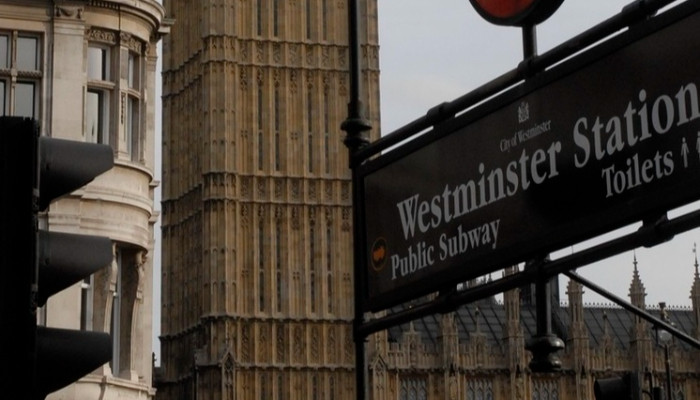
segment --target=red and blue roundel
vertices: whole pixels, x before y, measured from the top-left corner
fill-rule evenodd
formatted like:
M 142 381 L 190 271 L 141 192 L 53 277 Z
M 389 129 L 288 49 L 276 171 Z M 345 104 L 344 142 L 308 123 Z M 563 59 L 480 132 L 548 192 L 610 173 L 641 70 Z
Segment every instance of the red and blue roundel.
M 557 10 L 564 0 L 470 0 L 473 6 L 480 15 L 489 22 L 499 25 L 520 26 L 534 25 L 542 22 L 548 18 Z

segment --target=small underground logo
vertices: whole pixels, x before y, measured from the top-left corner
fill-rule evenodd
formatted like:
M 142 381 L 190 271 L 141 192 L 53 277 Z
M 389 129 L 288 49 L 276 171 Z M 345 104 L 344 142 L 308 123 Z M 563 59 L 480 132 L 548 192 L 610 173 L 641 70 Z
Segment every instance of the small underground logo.
M 376 239 L 372 246 L 371 253 L 371 260 L 372 268 L 377 272 L 381 271 L 384 267 L 386 263 L 387 258 L 388 250 L 387 244 L 384 238 L 380 237 L 381 238 Z

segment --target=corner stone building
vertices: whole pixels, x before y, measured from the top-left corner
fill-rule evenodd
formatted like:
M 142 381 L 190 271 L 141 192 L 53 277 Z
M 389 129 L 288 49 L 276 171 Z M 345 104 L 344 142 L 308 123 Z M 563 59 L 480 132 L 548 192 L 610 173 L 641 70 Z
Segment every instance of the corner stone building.
M 344 0 L 164 0 L 168 14 L 175 22 L 163 46 L 163 148 L 162 235 L 163 239 L 161 357 L 157 398 L 162 399 L 349 399 L 354 397 L 352 246 L 352 221 L 350 172 L 341 124 L 346 118 L 349 98 L 348 3 Z M 363 55 L 366 118 L 379 127 L 377 19 L 376 0 L 360 1 L 365 26 L 362 31 Z
M 51 297 L 39 312 L 39 323 L 54 327 L 109 332 L 113 340 L 113 360 L 77 382 L 49 395 L 46 400 L 117 399 L 153 399 L 155 392 L 152 383 L 152 308 L 154 224 L 159 216 L 154 208 L 155 131 L 156 44 L 168 28 L 163 24 L 164 8 L 154 0 L 21 0 L 0 1 L 0 115 L 31 117 L 39 121 L 42 136 L 108 144 L 113 148 L 115 167 L 88 185 L 52 204 L 47 212 L 40 215 L 40 227 L 49 230 L 109 237 L 113 244 L 114 262 L 89 278 Z

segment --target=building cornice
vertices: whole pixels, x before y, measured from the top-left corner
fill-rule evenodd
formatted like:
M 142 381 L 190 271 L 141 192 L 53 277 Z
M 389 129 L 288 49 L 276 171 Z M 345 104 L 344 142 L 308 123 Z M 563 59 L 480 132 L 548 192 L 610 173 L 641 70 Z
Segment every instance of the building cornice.
M 133 15 L 149 23 L 156 41 L 169 32 L 172 21 L 165 18 L 165 7 L 155 0 L 57 0 L 53 0 L 55 11 L 55 15 L 59 16 L 67 13 L 72 15 L 74 13 L 82 14 L 86 8 L 100 8 Z

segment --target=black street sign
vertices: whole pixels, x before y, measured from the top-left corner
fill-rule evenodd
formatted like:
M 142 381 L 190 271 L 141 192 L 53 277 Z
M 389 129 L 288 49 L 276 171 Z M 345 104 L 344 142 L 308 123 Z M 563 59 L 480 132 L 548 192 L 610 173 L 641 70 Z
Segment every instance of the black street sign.
M 365 164 L 358 170 L 361 181 L 364 248 L 361 267 L 367 269 L 366 309 L 376 311 L 547 253 L 700 199 L 700 34 L 700 17 L 696 3 L 645 22 L 541 74 L 464 115 L 445 121 L 423 136 Z

